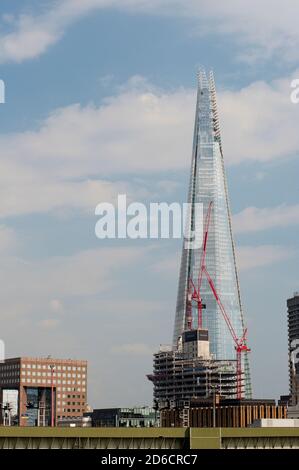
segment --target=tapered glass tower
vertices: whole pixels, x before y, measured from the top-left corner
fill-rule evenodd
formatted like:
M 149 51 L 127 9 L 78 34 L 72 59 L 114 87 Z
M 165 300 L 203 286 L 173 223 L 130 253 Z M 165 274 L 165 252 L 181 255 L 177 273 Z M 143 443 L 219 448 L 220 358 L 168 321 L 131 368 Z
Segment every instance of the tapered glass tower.
M 198 84 L 190 183 L 188 201 L 192 207 L 197 203 L 201 203 L 203 207 L 203 215 L 207 214 L 210 203 L 212 204 L 208 241 L 206 249 L 206 267 L 212 279 L 238 338 L 242 337 L 244 330 L 244 324 L 237 271 L 225 172 L 216 99 L 215 85 L 212 71 L 208 76 L 202 69 L 198 74 Z M 202 300 L 206 307 L 203 311 L 203 327 L 209 330 L 211 352 L 217 360 L 232 359 L 236 358 L 235 344 L 208 282 L 207 278 L 203 277 L 201 288 L 201 294 Z M 174 348 L 183 331 L 187 329 L 188 303 L 189 279 L 198 280 L 202 247 L 194 249 L 186 248 L 184 243 L 181 262 L 173 340 Z M 251 384 L 248 357 L 246 352 L 242 357 L 242 364 L 245 375 L 244 389 L 246 398 L 251 398 Z M 197 323 L 196 306 L 192 306 L 193 326 Z M 190 217 L 189 230 L 193 231 L 194 219 Z

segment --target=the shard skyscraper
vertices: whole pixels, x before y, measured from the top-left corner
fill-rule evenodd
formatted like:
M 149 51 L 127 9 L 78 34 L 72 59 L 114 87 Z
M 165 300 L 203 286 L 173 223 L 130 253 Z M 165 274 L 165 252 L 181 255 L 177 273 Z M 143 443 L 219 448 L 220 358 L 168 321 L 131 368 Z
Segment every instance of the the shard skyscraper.
M 203 215 L 207 214 L 208 208 L 211 202 L 212 207 L 208 240 L 206 251 L 206 266 L 224 306 L 229 315 L 232 324 L 238 338 L 242 337 L 244 330 L 244 324 L 236 263 L 226 179 L 217 108 L 214 78 L 212 72 L 207 76 L 205 71 L 201 70 L 198 74 L 198 84 L 190 183 L 188 201 L 191 205 L 198 203 L 203 203 Z M 235 344 L 206 278 L 202 277 L 201 296 L 206 307 L 203 311 L 203 327 L 209 330 L 211 352 L 215 359 L 232 359 L 236 358 Z M 189 249 L 183 246 L 178 291 L 173 342 L 175 348 L 183 331 L 187 329 L 189 279 L 198 279 L 202 247 L 195 249 Z M 245 375 L 244 389 L 246 398 L 251 398 L 251 382 L 247 351 L 242 357 L 242 364 Z M 196 306 L 192 307 L 193 324 L 196 325 Z M 193 224 L 192 216 L 189 223 Z M 189 226 L 191 230 L 195 227 Z

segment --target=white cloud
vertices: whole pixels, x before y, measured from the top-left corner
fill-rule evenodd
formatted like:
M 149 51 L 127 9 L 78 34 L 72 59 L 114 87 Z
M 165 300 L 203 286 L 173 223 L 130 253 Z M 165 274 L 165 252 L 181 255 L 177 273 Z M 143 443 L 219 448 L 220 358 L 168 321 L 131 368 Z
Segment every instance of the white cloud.
M 298 155 L 299 149 L 299 135 L 297 125 L 299 114 L 299 107 L 290 102 L 290 87 L 291 77 L 269 83 L 263 82 L 256 82 L 238 91 L 222 91 L 219 95 L 219 107 L 225 158 L 230 163 L 239 163 L 245 161 L 260 161 L 265 162 L 290 156 Z
M 92 210 L 99 201 L 113 201 L 118 193 L 125 192 L 133 199 L 139 196 L 144 197 L 144 185 L 138 177 L 158 173 L 186 169 L 190 166 L 195 99 L 195 91 L 182 89 L 167 92 L 157 89 L 139 77 L 131 80 L 116 96 L 108 98 L 100 105 L 81 106 L 77 104 L 55 110 L 44 120 L 36 131 L 7 134 L 0 136 L 0 212 L 2 216 L 51 211 L 61 208 L 78 208 L 82 210 Z M 246 161 L 270 161 L 297 155 L 299 151 L 299 135 L 297 127 L 299 107 L 289 101 L 289 80 L 283 79 L 272 83 L 256 82 L 238 91 L 223 91 L 219 93 L 219 112 L 223 130 L 225 164 L 237 164 Z M 156 181 L 156 188 L 169 194 L 176 186 L 161 176 L 161 182 Z M 136 186 L 119 180 L 119 174 L 126 179 L 129 174 L 135 176 Z M 110 182 L 105 179 L 116 175 L 119 181 Z
M 54 256 L 50 258 L 25 260 L 12 256 L 2 257 L 2 262 L 0 268 L 0 293 L 3 307 L 1 315 L 12 316 L 24 314 L 44 313 L 47 319 L 57 318 L 57 314 L 67 311 L 65 304 L 71 300 L 96 296 L 110 291 L 120 281 L 116 274 L 128 265 L 133 266 L 136 261 L 141 259 L 147 252 L 147 248 L 142 248 L 105 247 L 83 251 L 69 256 Z
M 299 35 L 297 21 L 297 12 L 298 6 L 296 0 L 276 0 L 275 6 L 273 0 L 252 0 L 249 6 L 245 8 L 243 3 L 238 0 L 227 0 L 223 2 L 215 0 L 85 0 L 62 0 L 52 2 L 52 6 L 47 8 L 45 3 L 40 13 L 33 14 L 27 13 L 21 13 L 17 16 L 3 15 L 2 20 L 10 30 L 0 35 L 0 62 L 12 61 L 19 62 L 37 57 L 44 53 L 47 49 L 61 39 L 67 28 L 82 17 L 98 9 L 111 8 L 135 14 L 137 13 L 174 16 L 191 19 L 200 34 L 217 33 L 223 35 L 230 35 L 234 34 L 238 36 L 238 42 L 243 48 L 240 54 L 243 59 L 250 60 L 270 57 L 275 53 L 280 53 L 280 58 L 293 60 L 298 58 L 299 42 Z
M 2 173 L 3 183 L 0 191 L 1 198 L 0 205 L 1 218 L 12 215 L 19 215 L 31 213 L 43 213 L 51 211 L 57 214 L 59 209 L 80 209 L 86 211 L 92 212 L 97 203 L 103 201 L 113 202 L 119 192 L 131 193 L 132 189 L 129 184 L 121 182 L 111 182 L 100 180 L 70 181 L 55 179 L 47 176 L 47 170 L 37 172 L 29 185 L 25 178 L 22 182 L 13 181 L 11 185 Z M 16 180 L 21 180 L 22 174 L 22 167 L 20 166 Z M 5 169 L 5 164 L 3 161 L 1 166 Z
M 237 264 L 240 271 L 244 271 L 261 267 L 273 264 L 287 259 L 294 255 L 294 250 L 283 246 L 275 245 L 261 245 L 259 246 L 241 246 L 237 248 Z
M 50 8 L 46 9 L 46 4 L 39 14 L 21 13 L 18 16 L 4 15 L 3 22 L 8 24 L 9 28 L 9 32 L 3 32 L 0 38 L 0 62 L 22 62 L 22 61 L 35 58 L 47 51 L 47 49 L 61 39 L 67 27 L 86 13 L 92 10 L 97 2 L 97 7 L 105 6 L 110 2 L 103 0 L 95 2 L 86 0 L 83 2 L 64 0 L 57 1 L 55 0 Z
M 120 7 L 126 9 L 132 6 L 138 6 L 138 2 L 114 0 L 54 0 L 49 8 L 45 2 L 41 8 L 41 12 L 34 14 L 21 12 L 16 16 L 6 14 L 2 16 L 3 23 L 6 24 L 8 31 L 4 32 L 0 35 L 0 63 L 7 62 L 21 62 L 38 57 L 44 53 L 62 38 L 67 28 L 86 14 L 91 13 L 97 9 Z
M 2 216 L 48 211 L 63 207 L 93 209 L 98 202 L 113 200 L 120 193 L 145 195 L 142 185 L 132 185 L 120 181 L 108 182 L 102 179 L 117 174 L 140 174 L 184 168 L 190 161 L 190 157 L 194 108 L 194 92 L 181 90 L 171 93 L 134 89 L 122 91 L 118 96 L 107 99 L 100 107 L 74 105 L 54 111 L 37 131 L 10 134 L 0 137 L 0 210 Z
M 289 206 L 285 204 L 270 208 L 264 208 L 248 207 L 233 217 L 234 227 L 235 233 L 241 233 L 256 232 L 264 230 L 271 229 L 278 227 L 285 227 L 299 224 L 299 205 L 295 205 Z
M 299 48 L 299 34 L 297 22 L 297 17 L 298 5 L 296 0 L 253 0 L 245 6 L 244 3 L 237 0 L 226 0 L 224 3 L 217 0 L 194 0 L 187 2 L 187 10 L 189 15 L 193 15 L 199 19 L 200 30 L 202 34 L 207 33 L 215 34 L 216 33 L 229 36 L 234 35 L 238 37 L 237 45 L 243 49 L 239 53 L 241 59 L 252 62 L 258 59 L 267 59 L 275 55 L 279 56 L 279 60 L 297 60 Z

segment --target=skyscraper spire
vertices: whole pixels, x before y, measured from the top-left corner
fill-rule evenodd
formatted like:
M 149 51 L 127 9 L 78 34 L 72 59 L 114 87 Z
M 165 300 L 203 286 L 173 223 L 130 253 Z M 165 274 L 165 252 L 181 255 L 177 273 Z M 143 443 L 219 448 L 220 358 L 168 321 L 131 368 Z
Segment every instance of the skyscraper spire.
M 203 204 L 203 215 L 207 213 L 209 205 L 213 203 L 206 254 L 206 263 L 208 271 L 213 279 L 219 295 L 224 306 L 229 314 L 233 327 L 239 337 L 243 334 L 244 324 L 232 231 L 227 186 L 225 173 L 215 87 L 213 72 L 209 73 L 208 78 L 204 69 L 199 69 L 198 76 L 197 101 L 196 106 L 192 158 L 188 201 L 193 209 L 196 203 Z M 202 279 L 201 296 L 206 308 L 203 312 L 203 326 L 209 330 L 211 351 L 216 359 L 233 359 L 236 355 L 233 341 L 208 283 L 207 279 Z M 188 291 L 190 278 L 197 279 L 199 275 L 202 247 L 193 249 L 183 246 L 182 253 L 173 340 L 174 347 L 182 333 L 187 327 Z M 246 352 L 243 359 L 243 369 L 245 373 L 245 396 L 249 398 L 251 394 L 251 384 L 248 357 Z M 195 225 L 192 208 L 187 233 L 193 232 Z M 196 324 L 196 313 L 193 307 L 193 324 Z

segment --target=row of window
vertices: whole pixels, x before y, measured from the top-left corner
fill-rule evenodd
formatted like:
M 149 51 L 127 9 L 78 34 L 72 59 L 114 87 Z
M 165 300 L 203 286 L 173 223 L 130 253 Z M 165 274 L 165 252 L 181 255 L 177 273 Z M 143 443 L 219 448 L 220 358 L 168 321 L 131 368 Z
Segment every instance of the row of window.
M 17 378 L 12 378 L 14 379 L 8 378 L 2 378 L 2 381 L 8 384 L 15 384 L 19 383 L 19 379 Z
M 86 372 L 86 367 L 74 366 L 68 366 L 54 365 L 54 370 L 62 370 L 82 372 Z M 37 369 L 35 368 L 43 369 L 47 369 L 51 370 L 52 365 L 38 364 L 23 363 L 22 366 L 23 369 Z
M 82 410 L 80 409 L 68 409 L 70 408 L 66 409 L 66 408 L 62 410 L 64 413 L 71 413 L 69 412 L 78 413 L 82 413 Z
M 19 374 L 15 372 L 0 372 L 0 377 L 19 377 Z
M 75 402 L 68 402 L 57 400 L 57 407 L 60 408 L 63 406 L 77 406 L 82 407 L 80 406 L 85 406 L 85 403 Z
M 1 369 L 6 370 L 18 370 L 19 368 L 19 364 L 1 364 Z
M 57 398 L 59 399 L 62 398 L 66 398 L 71 399 L 69 398 L 83 399 L 81 400 L 85 399 L 85 395 L 77 394 L 76 395 L 62 394 L 58 392 L 57 394 Z
M 72 399 L 70 398 L 78 399 L 83 398 L 84 400 L 85 396 L 86 395 L 81 395 L 81 393 L 77 394 L 79 393 L 75 394 L 71 394 L 73 395 L 68 394 L 67 397 L 67 398 Z
M 63 414 L 61 414 L 57 416 L 58 420 L 63 419 L 66 417 L 65 415 Z M 70 420 L 74 419 L 78 420 L 78 416 L 74 415 L 75 416 L 68 416 L 67 417 Z M 67 410 L 59 410 L 60 413 L 67 412 Z M 82 410 L 80 410 L 80 413 L 82 413 Z
M 72 406 L 70 405 L 77 406 L 85 406 L 85 403 L 77 402 L 64 402 L 66 401 L 60 402 L 62 401 L 57 400 L 57 403 L 58 407 L 65 406 L 65 405 Z
M 76 381 L 66 380 L 61 380 L 57 379 L 57 381 L 54 377 L 53 384 L 56 385 L 60 384 L 69 385 L 80 385 L 84 386 L 86 385 L 85 381 L 79 381 L 81 380 Z M 43 379 L 38 378 L 38 379 L 27 377 L 22 380 L 23 383 L 41 383 L 45 384 L 46 383 L 51 384 L 52 382 L 51 378 Z
M 68 373 L 54 372 L 53 376 L 54 378 L 57 377 L 80 378 L 82 377 L 84 380 L 86 376 L 86 374 L 78 374 L 72 373 L 74 374 Z M 51 377 L 53 373 L 49 372 L 43 372 L 37 371 L 37 372 L 29 370 L 25 371 L 22 371 L 22 376 L 29 375 L 36 376 L 40 376 L 47 377 L 45 376 Z

